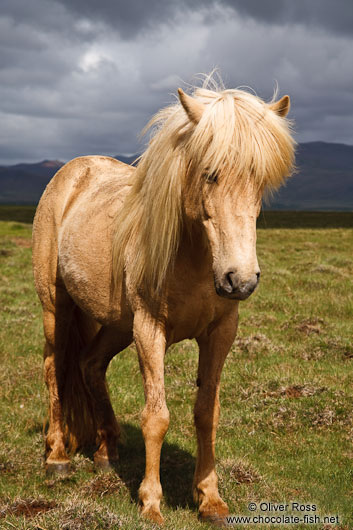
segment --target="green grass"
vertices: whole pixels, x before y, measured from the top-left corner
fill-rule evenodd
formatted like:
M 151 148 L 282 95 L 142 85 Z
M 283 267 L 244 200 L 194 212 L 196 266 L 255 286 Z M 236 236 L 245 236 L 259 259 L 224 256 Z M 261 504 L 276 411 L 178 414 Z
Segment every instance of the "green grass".
M 222 408 L 217 445 L 217 461 L 221 492 L 232 513 L 250 515 L 247 506 L 250 501 L 280 503 L 295 501 L 316 505 L 319 515 L 339 515 L 341 529 L 353 528 L 352 498 L 353 488 L 353 401 L 352 378 L 353 348 L 353 263 L 352 258 L 353 230 L 348 228 L 310 228 L 310 224 L 298 229 L 258 229 L 258 256 L 262 272 L 261 284 L 257 292 L 240 306 L 240 323 L 238 336 L 226 362 L 222 378 L 221 402 Z M 42 331 L 40 306 L 34 291 L 31 270 L 30 225 L 7 221 L 0 223 L 0 404 L 1 416 L 0 447 L 0 528 L 65 530 L 119 528 L 135 530 L 155 527 L 139 518 L 137 506 L 137 490 L 144 471 L 144 448 L 138 417 L 143 407 L 143 392 L 135 350 L 132 346 L 113 360 L 108 373 L 112 402 L 124 428 L 119 464 L 115 473 L 104 475 L 94 473 L 90 454 L 77 454 L 73 460 L 73 472 L 65 479 L 47 478 L 44 473 L 43 426 L 47 411 L 47 395 L 42 376 Z M 194 341 L 185 341 L 172 347 L 166 356 L 166 386 L 171 422 L 162 452 L 161 473 L 164 492 L 163 511 L 166 529 L 186 529 L 209 528 L 197 520 L 197 513 L 191 499 L 191 484 L 195 458 L 195 441 L 192 412 L 196 389 L 197 350 Z M 323 528 L 323 525 L 298 525 L 292 528 Z

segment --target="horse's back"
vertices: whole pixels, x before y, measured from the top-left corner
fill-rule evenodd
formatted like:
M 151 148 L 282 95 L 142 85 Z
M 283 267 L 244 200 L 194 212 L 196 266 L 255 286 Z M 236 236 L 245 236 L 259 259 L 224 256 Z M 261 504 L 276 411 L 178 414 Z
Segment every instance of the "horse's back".
M 112 232 L 115 216 L 122 203 L 129 188 L 130 177 L 136 169 L 109 157 L 94 156 L 76 158 L 63 166 L 55 175 L 48 185 L 39 203 L 33 225 L 33 263 L 36 288 L 43 305 L 53 303 L 58 283 L 64 284 L 69 294 L 80 306 L 81 298 L 88 298 L 85 289 L 100 291 L 106 299 L 109 294 L 107 289 L 110 284 L 110 259 Z M 106 282 L 105 289 L 102 282 Z
M 129 177 L 134 170 L 134 168 L 112 158 L 103 156 L 87 156 L 73 159 L 62 167 L 53 177 L 46 188 L 39 202 L 33 226 L 34 236 L 39 229 L 44 216 L 46 226 L 50 218 L 55 219 L 56 227 L 59 228 L 71 207 L 81 203 L 86 200 L 87 196 L 92 194 L 106 202 L 112 203 L 119 195 L 119 189 L 127 185 Z M 115 193 L 114 197 L 109 197 L 110 192 Z

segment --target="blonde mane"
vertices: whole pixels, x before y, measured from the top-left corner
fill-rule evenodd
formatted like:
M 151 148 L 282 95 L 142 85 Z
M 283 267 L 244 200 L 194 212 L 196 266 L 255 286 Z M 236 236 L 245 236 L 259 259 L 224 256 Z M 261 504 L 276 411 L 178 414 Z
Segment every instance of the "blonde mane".
M 225 90 L 216 88 L 212 79 L 214 91 L 203 87 L 194 89 L 193 97 L 204 105 L 204 111 L 199 123 L 195 124 L 190 121 L 180 102 L 163 109 L 152 118 L 145 130 L 153 129 L 149 145 L 140 159 L 133 177 L 132 187 L 117 217 L 113 245 L 112 267 L 115 282 L 121 281 L 124 268 L 128 264 L 129 282 L 136 287 L 156 291 L 160 290 L 178 248 L 182 223 L 182 203 L 186 180 L 193 179 L 193 185 L 201 187 L 206 179 L 204 175 L 217 172 L 228 186 L 240 186 L 251 180 L 260 192 L 277 189 L 291 173 L 293 168 L 295 143 L 290 132 L 290 122 L 270 109 L 273 102 L 267 103 L 246 91 L 237 89 Z

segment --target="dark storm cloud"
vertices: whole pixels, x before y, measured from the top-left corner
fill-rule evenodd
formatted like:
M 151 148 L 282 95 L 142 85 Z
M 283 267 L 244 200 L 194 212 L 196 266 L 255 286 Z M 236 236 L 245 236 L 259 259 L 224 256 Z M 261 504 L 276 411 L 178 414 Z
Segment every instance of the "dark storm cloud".
M 152 26 L 157 26 L 160 22 L 171 19 L 176 11 L 181 9 L 185 4 L 182 0 L 178 3 L 169 1 L 151 0 L 147 1 L 145 0 L 125 1 L 107 0 L 101 3 L 94 0 L 57 0 L 76 16 L 85 17 L 89 19 L 94 18 L 102 21 L 117 29 L 124 38 L 131 38 L 142 29 Z
M 289 25 L 295 23 L 310 26 L 321 27 L 329 31 L 340 33 L 346 33 L 352 35 L 353 31 L 353 3 L 349 0 L 268 0 L 264 1 L 252 0 L 222 0 L 240 13 L 254 18 L 255 20 L 264 21 L 269 24 L 278 23 Z
M 220 4 L 226 5 L 242 15 L 271 24 L 275 23 L 288 24 L 296 23 L 311 26 L 321 27 L 332 32 L 352 34 L 353 28 L 353 2 L 349 0 L 268 0 L 264 1 L 254 0 L 181 0 L 149 0 L 121 1 L 107 0 L 101 3 L 94 0 L 57 0 L 70 11 L 76 12 L 76 16 L 95 17 L 117 28 L 124 38 L 131 38 L 140 30 L 155 26 L 164 21 L 172 21 L 176 13 L 184 13 L 187 17 L 189 11 L 201 8 L 207 8 Z
M 173 100 L 172 93 L 185 82 L 195 82 L 194 73 L 208 72 L 218 65 L 227 87 L 250 86 L 263 98 L 270 99 L 277 80 L 281 94 L 289 93 L 292 100 L 291 118 L 295 118 L 299 141 L 322 140 L 352 143 L 353 83 L 352 2 L 317 0 L 304 1 L 204 0 L 159 1 L 67 0 L 2 0 L 0 17 L 0 163 L 56 158 L 65 160 L 81 154 L 98 153 L 110 154 L 134 152 L 141 149 L 136 137 L 152 114 Z

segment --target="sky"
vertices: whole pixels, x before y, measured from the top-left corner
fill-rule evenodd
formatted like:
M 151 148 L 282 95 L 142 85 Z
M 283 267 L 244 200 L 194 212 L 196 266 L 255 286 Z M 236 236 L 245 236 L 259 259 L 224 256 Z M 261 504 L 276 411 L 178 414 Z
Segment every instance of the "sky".
M 296 139 L 301 142 L 318 141 L 353 143 L 353 0 L 99 0 L 1 0 L 0 12 L 0 165 L 51 159 L 66 161 L 76 156 L 91 154 L 132 154 L 143 150 L 146 141 L 139 139 L 139 132 L 158 109 L 173 102 L 178 86 L 187 89 L 191 84 L 200 83 L 200 73 L 207 73 L 217 67 L 227 88 L 249 87 L 265 100 L 270 100 L 277 83 L 280 96 L 290 94 L 292 104 L 290 116 L 295 122 Z

